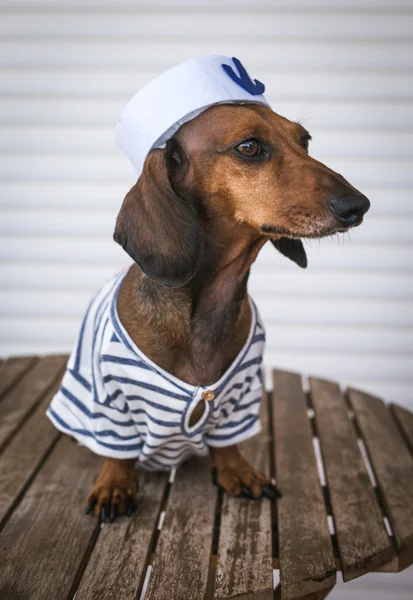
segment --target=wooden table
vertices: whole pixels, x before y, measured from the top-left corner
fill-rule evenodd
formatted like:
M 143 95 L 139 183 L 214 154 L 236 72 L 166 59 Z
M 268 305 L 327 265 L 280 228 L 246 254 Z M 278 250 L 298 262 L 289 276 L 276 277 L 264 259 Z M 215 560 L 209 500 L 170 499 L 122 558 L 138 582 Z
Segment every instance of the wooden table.
M 140 474 L 139 510 L 134 517 L 103 525 L 83 513 L 84 499 L 100 467 L 101 459 L 55 430 L 43 414 L 64 370 L 66 355 L 9 359 L 0 368 L 0 599 L 22 600 L 99 599 L 193 600 L 217 599 L 324 598 L 334 586 L 339 568 L 345 582 L 374 570 L 399 571 L 413 563 L 413 414 L 398 406 L 386 406 L 382 401 L 354 389 L 342 394 L 336 383 L 310 378 L 310 391 L 305 394 L 299 374 L 274 371 L 274 391 L 263 398 L 263 433 L 242 445 L 246 457 L 260 469 L 276 476 L 284 497 L 276 504 L 228 498 L 211 485 L 208 459 L 192 459 L 178 470 L 174 478 L 164 474 Z M 280 569 L 280 585 L 273 591 L 273 570 Z

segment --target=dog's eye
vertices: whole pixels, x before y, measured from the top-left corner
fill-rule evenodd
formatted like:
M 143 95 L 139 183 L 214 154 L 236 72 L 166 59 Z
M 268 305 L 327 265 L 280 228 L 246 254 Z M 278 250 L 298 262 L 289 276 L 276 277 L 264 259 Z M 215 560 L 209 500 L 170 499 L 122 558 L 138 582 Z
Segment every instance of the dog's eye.
M 244 157 L 250 158 L 254 158 L 265 154 L 265 151 L 259 141 L 255 139 L 249 139 L 242 142 L 235 147 L 235 150 Z

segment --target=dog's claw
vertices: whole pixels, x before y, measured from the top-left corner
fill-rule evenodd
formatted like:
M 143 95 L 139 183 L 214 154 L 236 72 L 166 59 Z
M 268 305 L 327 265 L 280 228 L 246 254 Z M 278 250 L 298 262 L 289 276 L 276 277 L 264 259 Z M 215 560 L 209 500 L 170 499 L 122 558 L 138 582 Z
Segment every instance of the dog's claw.
M 112 504 L 111 509 L 109 520 L 111 523 L 116 519 L 118 512 L 118 508 L 116 504 Z
M 271 489 L 277 498 L 281 498 L 282 497 L 282 493 L 281 492 L 276 485 L 271 483 L 271 484 L 268 485 L 269 489 Z
M 106 520 L 106 508 L 104 504 L 101 508 L 100 513 L 100 520 L 101 522 L 105 522 Z
M 277 498 L 281 497 L 281 496 L 278 490 L 273 485 L 269 484 L 270 485 L 263 486 L 262 489 L 262 495 L 263 497 L 267 497 L 271 502 L 275 502 Z
M 88 515 L 92 512 L 97 500 L 96 496 L 93 496 L 90 500 L 85 509 L 85 514 Z
M 238 494 L 238 497 L 243 498 L 249 499 L 252 500 L 256 500 L 260 498 L 258 496 L 258 498 L 254 496 L 249 488 L 245 486 L 243 486 L 242 485 L 240 494 Z
M 275 502 L 277 498 L 281 498 L 281 493 L 275 485 L 270 483 L 261 487 L 261 496 L 254 496 L 251 490 L 247 487 L 245 485 L 241 486 L 241 490 L 239 494 L 234 497 L 240 498 L 244 498 L 252 500 L 258 500 L 264 497 L 268 498 L 271 502 Z M 218 483 L 217 478 L 217 469 L 212 467 L 211 471 L 211 475 L 212 483 L 220 490 L 226 492 L 224 487 Z

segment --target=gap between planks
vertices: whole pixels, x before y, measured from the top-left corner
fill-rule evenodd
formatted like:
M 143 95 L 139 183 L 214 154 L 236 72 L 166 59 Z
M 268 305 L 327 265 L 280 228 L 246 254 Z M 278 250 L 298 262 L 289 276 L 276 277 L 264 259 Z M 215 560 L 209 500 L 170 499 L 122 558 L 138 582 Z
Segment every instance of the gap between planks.
M 270 472 L 274 483 L 277 483 L 276 464 L 275 454 L 276 450 L 275 436 L 273 424 L 273 409 L 272 390 L 268 390 L 267 395 L 268 416 L 269 422 L 269 458 Z M 271 509 L 272 541 L 272 552 L 273 566 L 274 570 L 279 570 L 279 544 L 277 511 L 277 507 L 276 503 L 273 503 Z M 273 584 L 275 589 L 279 583 L 279 576 L 276 582 L 275 578 Z
M 208 571 L 207 583 L 204 600 L 214 600 L 216 581 L 216 575 L 218 560 L 218 553 L 220 532 L 221 520 L 221 515 L 223 500 L 223 491 L 218 489 L 215 510 L 215 514 L 213 531 L 209 566 Z

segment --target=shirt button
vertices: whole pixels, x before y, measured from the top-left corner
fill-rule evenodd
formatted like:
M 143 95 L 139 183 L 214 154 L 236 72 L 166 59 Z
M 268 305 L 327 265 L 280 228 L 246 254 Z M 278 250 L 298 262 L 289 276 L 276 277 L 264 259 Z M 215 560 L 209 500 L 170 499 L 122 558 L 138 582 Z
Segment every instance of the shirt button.
M 211 390 L 205 390 L 202 394 L 202 396 L 203 400 L 208 401 L 208 402 L 214 400 L 215 396 L 215 393 Z

